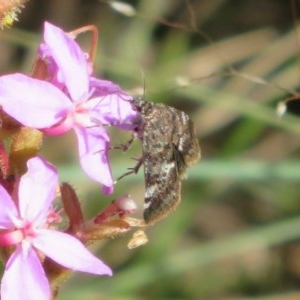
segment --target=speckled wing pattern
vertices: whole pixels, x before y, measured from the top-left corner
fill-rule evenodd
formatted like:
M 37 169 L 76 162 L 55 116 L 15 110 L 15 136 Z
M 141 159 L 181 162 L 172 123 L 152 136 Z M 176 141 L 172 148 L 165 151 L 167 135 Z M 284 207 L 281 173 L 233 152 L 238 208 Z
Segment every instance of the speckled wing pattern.
M 188 115 L 182 111 L 163 104 L 155 104 L 139 98 L 134 99 L 134 107 L 140 112 L 139 131 L 139 136 L 142 142 L 145 183 L 145 192 L 144 219 L 146 223 L 154 223 L 163 218 L 179 204 L 181 196 L 181 182 L 185 177 L 186 168 L 197 162 L 200 157 L 200 149 L 198 141 L 195 134 L 194 126 Z

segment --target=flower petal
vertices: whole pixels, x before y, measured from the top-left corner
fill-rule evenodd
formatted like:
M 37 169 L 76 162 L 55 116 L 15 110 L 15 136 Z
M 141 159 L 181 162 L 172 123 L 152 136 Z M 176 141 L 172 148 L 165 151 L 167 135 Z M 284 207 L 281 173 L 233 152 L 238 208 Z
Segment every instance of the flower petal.
M 49 300 L 51 296 L 50 286 L 47 279 L 39 259 L 34 250 L 30 247 L 26 250 L 22 249 L 19 245 L 13 254 L 12 254 L 7 263 L 1 284 L 1 300 Z
M 88 71 L 88 66 L 87 59 L 85 54 L 80 48 L 76 42 L 66 33 L 59 28 L 45 21 L 44 28 L 44 39 L 46 44 L 49 48 L 53 59 L 56 63 L 61 74 L 63 82 L 64 82 L 71 96 L 76 102 L 80 101 L 84 101 L 89 89 L 89 84 L 88 80 L 89 76 Z
M 133 109 L 132 102 L 132 97 L 126 96 L 124 95 L 121 97 L 115 94 L 116 95 L 111 95 L 107 96 L 108 100 L 111 104 L 111 108 L 110 115 L 107 115 L 107 120 L 113 125 L 119 125 L 118 127 L 123 127 L 120 125 L 124 124 L 125 125 L 132 124 L 136 121 L 137 115 L 137 111 Z M 124 129 L 128 129 L 125 126 Z M 133 128 L 131 126 L 130 130 Z
M 112 275 L 111 269 L 100 260 L 96 257 L 77 239 L 67 234 L 60 232 L 52 230 L 40 229 L 38 235 L 34 241 L 34 246 L 45 254 L 53 260 L 63 266 L 73 270 L 78 271 L 90 273 L 100 275 Z
M 74 127 L 77 136 L 79 148 L 79 157 L 81 165 L 86 174 L 93 180 L 99 182 L 104 185 L 104 193 L 108 194 L 113 192 L 113 181 L 108 157 L 109 139 L 107 131 L 101 126 L 86 128 L 76 126 L 78 127 Z
M 136 126 L 135 122 L 137 117 L 137 111 L 133 110 L 132 106 L 130 102 L 122 99 L 118 94 L 113 94 L 91 99 L 85 103 L 85 108 L 89 109 L 90 115 L 91 120 L 97 124 L 117 126 L 126 129 L 132 130 Z
M 0 185 L 0 208 L 1 206 L 0 213 L 0 228 L 3 229 L 10 229 L 14 227 L 14 225 L 11 218 L 12 216 L 16 217 L 18 216 L 18 212 L 15 205 L 10 196 L 4 188 Z
M 109 94 L 124 94 L 120 86 L 110 81 L 96 78 L 94 77 L 90 77 L 90 88 L 92 89 L 94 88 L 97 96 L 105 96 Z
M 95 77 L 90 79 L 91 90 L 93 90 L 93 94 L 91 96 L 92 99 L 87 102 L 86 106 L 90 108 L 93 113 L 93 118 L 97 120 L 97 115 L 103 119 L 102 124 L 118 125 L 123 124 L 128 127 L 124 126 L 124 129 L 132 130 L 134 121 L 136 120 L 137 116 L 137 111 L 133 108 L 132 103 L 133 99 L 132 96 L 128 96 L 119 86 L 109 81 L 96 79 Z M 132 126 L 127 125 L 131 124 Z
M 1 76 L 0 79 L 0 104 L 5 112 L 24 125 L 29 127 L 38 128 L 36 129 L 46 128 L 56 124 L 63 119 L 67 112 L 71 107 L 71 102 L 61 91 L 51 84 L 47 82 L 29 77 L 22 74 L 16 73 L 16 74 Z
M 28 169 L 27 173 L 22 176 L 20 181 L 19 190 L 19 207 L 20 215 L 25 219 L 38 222 L 43 219 L 44 219 L 48 212 L 51 204 L 54 198 L 56 186 L 58 182 L 58 177 L 56 169 L 51 165 L 44 160 L 38 157 L 29 159 L 27 163 Z

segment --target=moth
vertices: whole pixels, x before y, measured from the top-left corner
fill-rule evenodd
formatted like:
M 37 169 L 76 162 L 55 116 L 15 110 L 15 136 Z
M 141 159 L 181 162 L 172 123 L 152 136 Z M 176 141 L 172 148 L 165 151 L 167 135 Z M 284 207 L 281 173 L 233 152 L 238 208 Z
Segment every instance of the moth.
M 141 141 L 143 155 L 142 160 L 144 167 L 145 188 L 144 219 L 146 224 L 152 224 L 165 217 L 178 206 L 181 198 L 181 181 L 186 178 L 186 169 L 197 162 L 200 157 L 200 148 L 198 140 L 196 136 L 193 123 L 189 117 L 185 112 L 164 104 L 158 104 L 146 101 L 142 98 L 134 98 L 132 105 L 139 113 L 139 118 L 137 126 L 137 134 Z

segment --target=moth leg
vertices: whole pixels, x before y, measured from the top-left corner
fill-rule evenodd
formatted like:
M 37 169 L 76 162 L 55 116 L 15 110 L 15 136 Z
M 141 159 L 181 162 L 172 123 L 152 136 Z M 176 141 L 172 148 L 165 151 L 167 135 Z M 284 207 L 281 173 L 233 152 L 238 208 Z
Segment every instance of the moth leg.
M 126 143 L 118 145 L 119 146 L 111 146 L 110 145 L 109 150 L 120 150 L 124 152 L 128 151 L 131 147 L 133 143 L 137 138 L 138 136 L 137 132 L 134 131 L 131 136 L 129 140 Z
M 128 168 L 129 171 L 125 173 L 118 178 L 116 179 L 115 183 L 119 181 L 121 179 L 129 175 L 133 174 L 137 174 L 144 161 L 143 157 L 140 158 L 135 160 L 139 161 L 135 164 L 137 165 L 132 168 Z

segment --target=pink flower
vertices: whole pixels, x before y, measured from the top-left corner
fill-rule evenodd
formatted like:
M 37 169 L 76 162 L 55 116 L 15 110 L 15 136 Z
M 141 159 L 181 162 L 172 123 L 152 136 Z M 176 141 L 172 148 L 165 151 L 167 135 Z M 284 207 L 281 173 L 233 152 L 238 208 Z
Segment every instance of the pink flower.
M 51 229 L 48 216 L 52 211 L 52 202 L 54 198 L 58 178 L 55 168 L 41 159 L 37 157 L 29 160 L 27 173 L 21 177 L 18 192 L 17 206 L 5 189 L 0 184 L 0 229 L 5 230 L 0 235 L 0 244 L 3 246 L 15 246 L 15 250 L 12 254 L 7 262 L 1 284 L 1 300 L 49 300 L 51 296 L 50 287 L 37 252 L 37 250 L 63 266 L 78 271 L 87 272 L 99 275 L 112 275 L 111 269 L 90 253 L 79 240 L 67 234 Z
M 131 103 L 132 98 L 126 95 L 119 86 L 109 81 L 96 79 L 90 75 L 90 65 L 87 60 L 87 56 L 73 39 L 59 28 L 45 22 L 44 35 L 44 44 L 40 45 L 39 53 L 47 64 L 50 78 L 49 82 L 32 78 L 18 73 L 0 77 L 0 104 L 5 112 L 24 125 L 30 127 L 42 130 L 46 133 L 54 135 L 63 134 L 71 129 L 75 131 L 78 142 L 80 163 L 87 175 L 92 179 L 103 184 L 105 193 L 111 193 L 113 189 L 113 181 L 110 166 L 108 161 L 109 137 L 106 127 L 110 125 L 114 125 L 122 129 L 133 129 L 132 124 L 136 117 L 136 112 L 132 108 Z

